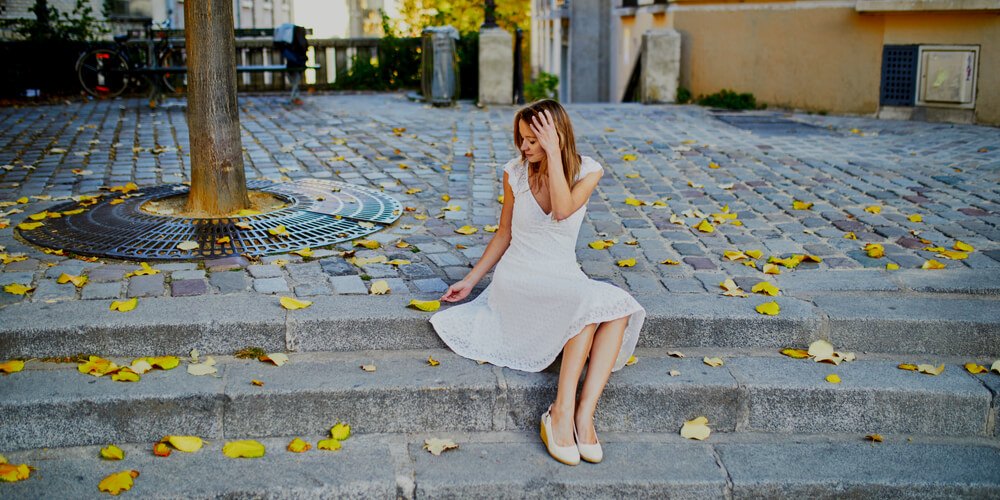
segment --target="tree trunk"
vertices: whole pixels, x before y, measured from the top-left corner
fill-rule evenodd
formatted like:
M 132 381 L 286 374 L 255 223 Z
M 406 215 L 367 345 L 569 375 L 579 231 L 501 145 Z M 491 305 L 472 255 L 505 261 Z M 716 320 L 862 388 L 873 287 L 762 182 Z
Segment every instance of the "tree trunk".
M 225 216 L 249 207 L 243 161 L 236 91 L 235 49 L 232 0 L 198 0 L 185 2 L 184 14 L 188 73 L 187 110 L 191 155 L 191 187 L 186 210 L 208 213 L 212 216 Z

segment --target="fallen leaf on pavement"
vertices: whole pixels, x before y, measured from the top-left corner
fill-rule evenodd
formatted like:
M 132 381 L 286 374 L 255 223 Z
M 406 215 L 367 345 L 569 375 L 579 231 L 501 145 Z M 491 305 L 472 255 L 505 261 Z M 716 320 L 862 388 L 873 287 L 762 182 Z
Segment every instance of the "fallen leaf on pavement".
M 708 438 L 711 432 L 710 428 L 708 426 L 708 419 L 702 415 L 694 419 L 686 421 L 685 422 L 680 431 L 681 436 L 689 439 L 704 440 Z
M 456 449 L 460 446 L 449 439 L 429 438 L 431 439 L 426 439 L 422 448 L 439 457 L 442 452 L 453 449 Z

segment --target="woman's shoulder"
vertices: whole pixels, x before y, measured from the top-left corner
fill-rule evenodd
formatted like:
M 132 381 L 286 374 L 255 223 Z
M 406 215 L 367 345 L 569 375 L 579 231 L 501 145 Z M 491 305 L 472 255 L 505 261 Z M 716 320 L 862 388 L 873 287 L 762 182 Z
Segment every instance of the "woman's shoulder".
M 581 155 L 581 161 L 579 177 L 582 177 L 595 172 L 600 172 L 604 170 L 602 165 L 596 160 L 589 156 Z
M 503 167 L 503 171 L 511 175 L 515 173 L 518 168 L 523 167 L 524 163 L 519 154 L 513 158 L 506 163 Z

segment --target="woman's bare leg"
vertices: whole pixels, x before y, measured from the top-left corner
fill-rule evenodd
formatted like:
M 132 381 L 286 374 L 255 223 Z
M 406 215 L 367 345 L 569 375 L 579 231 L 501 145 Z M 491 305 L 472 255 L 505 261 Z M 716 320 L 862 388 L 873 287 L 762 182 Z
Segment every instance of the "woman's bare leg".
M 582 444 L 595 444 L 597 440 L 593 419 L 598 401 L 605 387 L 622 344 L 625 329 L 628 323 L 628 317 L 624 317 L 600 324 L 596 331 L 590 352 L 590 359 L 575 415 L 575 421 L 579 439 Z
M 576 395 L 580 377 L 590 352 L 597 324 L 589 324 L 584 327 L 580 333 L 568 341 L 564 347 L 558 383 L 557 396 L 551 410 L 552 424 L 555 444 L 559 446 L 569 446 L 574 443 L 573 430 Z

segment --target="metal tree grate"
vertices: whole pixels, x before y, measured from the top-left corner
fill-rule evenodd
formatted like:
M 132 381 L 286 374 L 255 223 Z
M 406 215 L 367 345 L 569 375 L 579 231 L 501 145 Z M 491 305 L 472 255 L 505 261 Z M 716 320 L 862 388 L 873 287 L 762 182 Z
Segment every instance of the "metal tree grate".
M 361 237 L 375 232 L 399 218 L 403 208 L 397 200 L 379 191 L 345 183 L 307 178 L 294 183 L 248 182 L 248 188 L 271 193 L 289 203 L 287 207 L 260 215 L 201 219 L 155 215 L 144 212 L 139 208 L 146 202 L 186 193 L 189 187 L 181 185 L 167 185 L 139 190 L 143 193 L 112 206 L 109 196 L 89 209 L 75 202 L 59 205 L 47 211 L 56 212 L 85 208 L 80 214 L 45 219 L 43 226 L 27 231 L 19 230 L 22 237 L 39 246 L 90 256 L 145 260 L 176 260 L 225 257 L 230 255 L 247 254 L 258 256 L 284 253 L 308 247 L 320 247 Z M 176 245 L 185 241 L 196 241 L 200 247 L 189 251 L 178 249 Z M 282 225 L 288 230 L 289 236 L 273 236 L 267 231 Z M 229 237 L 229 243 L 216 244 L 221 237 Z M 237 228 L 242 222 L 250 225 L 251 229 Z
M 919 45 L 885 45 L 883 49 L 882 65 L 881 70 L 880 104 L 894 106 L 913 106 L 915 101 L 917 74 L 917 66 L 919 49 Z

